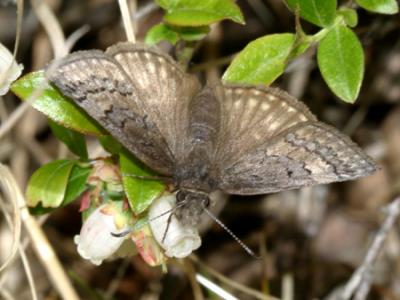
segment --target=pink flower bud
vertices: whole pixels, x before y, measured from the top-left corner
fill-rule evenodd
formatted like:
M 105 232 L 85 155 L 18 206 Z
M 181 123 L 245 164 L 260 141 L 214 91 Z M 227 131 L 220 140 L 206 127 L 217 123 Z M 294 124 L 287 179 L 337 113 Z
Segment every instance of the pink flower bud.
M 162 264 L 166 262 L 166 258 L 162 250 L 154 238 L 148 225 L 146 225 L 139 230 L 132 233 L 132 239 L 135 243 L 137 249 L 143 259 L 148 265 L 153 266 L 157 266 Z

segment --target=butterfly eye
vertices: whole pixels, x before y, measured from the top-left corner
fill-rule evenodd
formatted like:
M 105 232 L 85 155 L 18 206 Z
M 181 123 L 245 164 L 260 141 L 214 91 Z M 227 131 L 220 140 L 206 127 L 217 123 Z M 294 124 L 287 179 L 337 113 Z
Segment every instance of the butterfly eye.
M 206 195 L 203 199 L 202 204 L 203 202 L 204 207 L 208 207 L 210 204 L 210 198 L 207 196 Z
M 179 190 L 176 195 L 177 202 L 180 203 L 185 201 L 186 199 L 187 194 L 184 191 L 180 190 Z

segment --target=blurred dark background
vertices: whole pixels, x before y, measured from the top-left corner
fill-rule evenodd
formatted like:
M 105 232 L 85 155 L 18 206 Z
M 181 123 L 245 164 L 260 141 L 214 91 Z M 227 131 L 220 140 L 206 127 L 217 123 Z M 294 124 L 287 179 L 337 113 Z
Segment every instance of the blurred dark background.
M 332 94 L 324 82 L 316 65 L 315 48 L 310 49 L 300 58 L 290 63 L 285 74 L 274 83 L 305 102 L 319 119 L 336 127 L 350 136 L 371 156 L 380 163 L 381 169 L 373 175 L 354 182 L 334 184 L 258 197 L 230 197 L 218 217 L 248 245 L 264 256 L 260 261 L 252 258 L 216 224 L 210 224 L 204 234 L 202 246 L 196 253 L 201 263 L 188 259 L 186 263 L 173 262 L 169 266 L 169 274 L 162 274 L 161 269 L 148 267 L 138 256 L 129 259 L 106 262 L 97 268 L 78 256 L 72 237 L 79 233 L 81 224 L 78 202 L 49 215 L 43 227 L 62 262 L 83 299 L 190 299 L 194 298 L 187 274 L 188 269 L 210 274 L 207 266 L 244 286 L 280 297 L 284 282 L 294 284 L 294 299 L 323 299 L 348 280 L 353 272 L 362 262 L 371 239 L 383 220 L 382 208 L 398 194 L 400 186 L 400 21 L 399 14 L 391 16 L 374 14 L 358 8 L 359 22 L 355 30 L 362 43 L 365 53 L 365 75 L 359 98 L 354 105 L 344 103 Z M 280 0 L 239 0 L 246 22 L 245 27 L 226 20 L 212 27 L 210 35 L 199 44 L 189 68 L 205 81 L 211 73 L 221 75 L 233 56 L 254 39 L 271 33 L 294 32 L 295 17 Z M 7 136 L 0 141 L 0 161 L 9 165 L 22 190 L 34 169 L 53 159 L 70 155 L 51 134 L 44 116 L 30 108 Z M 103 49 L 126 38 L 122 25 L 117 0 L 64 1 L 48 0 L 48 4 L 54 11 L 67 37 L 81 27 L 88 24 L 89 30 L 76 43 L 72 50 L 91 49 Z M 374 266 L 372 290 L 369 299 L 400 299 L 400 248 L 399 229 L 398 225 L 389 235 L 382 253 Z M 24 73 L 43 68 L 53 57 L 50 40 L 26 1 L 20 47 L 17 60 L 24 64 Z M 137 39 L 142 41 L 148 29 L 162 20 L 163 12 L 152 1 L 137 1 L 135 20 Z M 2 1 L 0 8 L 0 42 L 13 50 L 16 19 L 15 6 Z M 29 292 L 19 262 L 6 272 L 6 286 L 16 299 L 29 299 Z M 43 299 L 58 299 L 57 294 L 32 251 L 28 250 L 39 293 Z M 0 101 L 0 119 L 3 124 L 21 102 L 9 92 Z M 4 259 L 10 236 L 3 227 L 5 222 L 0 217 L 0 261 Z M 211 279 L 236 295 L 240 299 L 257 299 L 247 293 L 233 290 L 211 274 Z M 316 27 L 302 20 L 304 32 L 312 34 L 318 31 Z M 97 142 L 88 138 L 89 149 L 97 149 Z M 173 54 L 173 50 L 169 45 L 162 43 L 161 48 Z M 206 299 L 218 299 L 205 291 Z

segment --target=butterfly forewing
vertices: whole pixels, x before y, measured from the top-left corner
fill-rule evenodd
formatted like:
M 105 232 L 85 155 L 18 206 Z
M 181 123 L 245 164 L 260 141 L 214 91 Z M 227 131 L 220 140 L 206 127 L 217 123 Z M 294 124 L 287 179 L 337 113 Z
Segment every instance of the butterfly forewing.
M 71 98 L 108 131 L 115 138 L 129 150 L 150 167 L 163 174 L 171 174 L 173 167 L 173 156 L 162 134 L 153 120 L 149 118 L 142 104 L 141 93 L 118 62 L 110 56 L 100 51 L 84 51 L 74 53 L 59 61 L 55 61 L 47 70 L 46 75 L 65 95 Z
M 175 160 L 179 159 L 184 153 L 186 146 L 183 142 L 184 138 L 187 134 L 186 130 L 188 126 L 188 106 L 191 99 L 200 91 L 200 85 L 197 78 L 187 73 L 169 56 L 155 49 L 141 44 L 121 43 L 107 49 L 106 53 L 118 61 L 130 78 L 137 90 L 139 95 L 140 105 L 144 111 L 147 118 L 154 122 L 166 141 L 171 152 L 174 156 Z

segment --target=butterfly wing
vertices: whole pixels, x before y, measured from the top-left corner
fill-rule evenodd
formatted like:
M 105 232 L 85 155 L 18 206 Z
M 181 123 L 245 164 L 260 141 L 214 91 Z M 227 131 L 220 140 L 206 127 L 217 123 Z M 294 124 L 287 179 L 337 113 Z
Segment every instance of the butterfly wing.
M 182 137 L 186 136 L 185 131 L 188 125 L 188 108 L 190 101 L 200 90 L 200 85 L 196 77 L 187 73 L 169 56 L 153 47 L 138 43 L 134 44 L 130 43 L 121 43 L 107 49 L 106 53 L 113 57 L 122 67 L 138 90 L 140 94 L 141 106 L 150 120 L 154 121 L 158 129 L 166 141 L 175 160 L 180 158 L 180 156 L 183 151 Z
M 218 89 L 217 93 L 224 105 L 224 125 L 221 134 L 221 142 L 217 151 L 216 160 L 219 170 L 219 188 L 227 193 L 247 195 L 268 193 L 291 189 L 309 185 L 354 179 L 369 174 L 376 169 L 375 163 L 365 154 L 348 138 L 333 128 L 318 121 L 309 111 L 306 106 L 284 92 L 277 89 L 257 87 L 223 86 Z
M 171 175 L 175 161 L 171 135 L 164 136 L 166 126 L 174 128 L 169 119 L 165 120 L 154 115 L 154 106 L 163 104 L 156 101 L 168 99 L 168 109 L 164 110 L 164 115 L 175 114 L 181 100 L 185 100 L 189 96 L 180 98 L 188 89 L 181 88 L 185 86 L 186 79 L 182 77 L 182 72 L 167 58 L 159 58 L 163 56 L 142 47 L 139 52 L 144 54 L 148 60 L 158 61 L 162 67 L 163 72 L 152 72 L 143 68 L 139 62 L 129 64 L 129 67 L 137 68 L 131 73 L 121 61 L 113 57 L 118 57 L 118 51 L 126 50 L 123 45 L 110 48 L 106 53 L 97 50 L 78 52 L 74 53 L 59 61 L 55 61 L 47 70 L 46 75 L 65 95 L 71 98 L 123 145 L 147 165 L 162 174 Z M 143 91 L 140 83 L 147 81 L 151 83 L 147 86 L 151 91 Z M 158 86 L 161 82 L 160 77 L 167 81 L 164 87 Z M 167 92 L 172 84 L 176 88 L 174 93 Z M 136 48 L 132 48 L 130 53 L 136 53 Z M 161 93 L 167 96 L 160 97 Z M 165 72 L 168 76 L 166 80 Z

